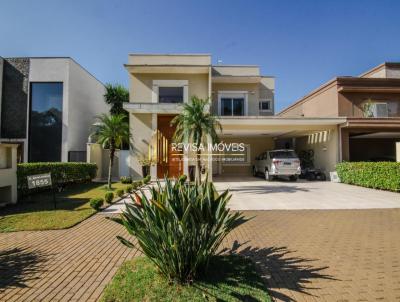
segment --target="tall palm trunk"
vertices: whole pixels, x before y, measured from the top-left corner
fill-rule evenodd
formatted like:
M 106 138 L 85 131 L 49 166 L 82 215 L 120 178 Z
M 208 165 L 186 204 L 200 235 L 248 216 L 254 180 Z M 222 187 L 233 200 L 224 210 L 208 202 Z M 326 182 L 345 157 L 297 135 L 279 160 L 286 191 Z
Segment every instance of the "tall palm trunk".
M 197 183 L 200 183 L 201 181 L 201 151 L 200 147 L 201 141 L 200 139 L 197 139 L 196 145 L 197 145 L 196 155 L 197 159 L 196 164 L 196 176 L 195 178 Z M 201 137 L 200 135 L 199 137 Z
M 114 142 L 111 142 L 110 145 L 109 163 L 108 176 L 108 189 L 112 189 L 111 188 L 112 170 L 113 166 L 115 151 L 115 146 Z
M 197 157 L 196 166 L 196 174 L 195 179 L 197 183 L 200 183 L 201 181 L 201 152 L 198 148 L 196 154 Z

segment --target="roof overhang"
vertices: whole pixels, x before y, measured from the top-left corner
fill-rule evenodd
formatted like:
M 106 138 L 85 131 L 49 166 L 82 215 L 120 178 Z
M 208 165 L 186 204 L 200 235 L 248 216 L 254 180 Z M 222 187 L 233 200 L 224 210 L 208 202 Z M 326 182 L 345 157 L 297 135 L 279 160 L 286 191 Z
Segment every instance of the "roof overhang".
M 309 135 L 313 133 L 335 129 L 337 126 L 346 122 L 346 118 L 295 118 L 273 117 L 239 117 L 231 118 L 221 117 L 218 119 L 221 124 L 223 129 L 221 135 L 224 136 L 252 136 L 257 135 L 269 137 L 295 137 Z
M 400 128 L 400 118 L 347 118 L 346 122 L 340 126 L 343 128 L 362 129 L 378 130 L 385 130 L 393 129 L 399 132 Z
M 182 108 L 183 104 L 165 103 L 150 103 L 146 102 L 148 103 L 124 103 L 123 106 L 124 109 L 131 113 L 147 113 L 168 114 L 179 114 L 182 110 Z
M 370 92 L 379 93 L 400 93 L 400 79 L 384 78 L 366 78 L 344 77 L 338 77 L 337 80 L 338 92 L 361 92 L 372 93 Z
M 211 66 L 203 65 L 130 65 L 126 64 L 124 65 L 128 72 L 133 74 L 148 73 L 169 73 L 174 74 L 178 73 L 189 74 L 208 74 Z
M 213 76 L 212 78 L 212 82 L 215 83 L 259 83 L 261 80 L 261 76 Z

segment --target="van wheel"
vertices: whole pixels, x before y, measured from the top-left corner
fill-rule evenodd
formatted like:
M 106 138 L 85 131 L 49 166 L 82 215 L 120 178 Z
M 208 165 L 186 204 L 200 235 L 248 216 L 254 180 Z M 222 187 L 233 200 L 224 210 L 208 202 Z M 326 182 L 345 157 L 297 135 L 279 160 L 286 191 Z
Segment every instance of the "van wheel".
M 266 170 L 265 173 L 265 179 L 268 181 L 272 181 L 273 180 L 273 176 L 271 175 L 270 174 L 268 170 Z
M 292 175 L 289 177 L 290 181 L 297 181 L 298 177 L 297 175 Z
M 252 173 L 255 178 L 257 175 L 257 171 L 255 167 L 253 167 Z

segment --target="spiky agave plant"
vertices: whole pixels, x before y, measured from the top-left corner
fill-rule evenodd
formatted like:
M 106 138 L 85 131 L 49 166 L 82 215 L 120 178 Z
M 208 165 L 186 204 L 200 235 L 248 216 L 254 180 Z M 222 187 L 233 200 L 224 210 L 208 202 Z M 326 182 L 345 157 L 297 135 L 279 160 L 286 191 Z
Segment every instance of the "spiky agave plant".
M 193 184 L 185 183 L 184 178 L 177 180 L 165 179 L 165 185 L 161 185 L 158 180 L 156 186 L 150 188 L 150 197 L 140 191 L 140 203 L 127 204 L 122 216 L 113 220 L 124 225 L 130 234 L 136 237 L 138 243 L 143 253 L 151 259 L 159 269 L 162 274 L 170 280 L 182 283 L 190 283 L 200 271 L 205 271 L 211 257 L 215 255 L 219 246 L 226 235 L 243 221 L 243 215 L 238 212 L 230 212 L 226 205 L 231 197 L 227 189 L 220 195 L 216 190 L 212 182 L 204 181 L 199 184 Z M 117 238 L 127 246 L 132 248 L 136 245 L 121 237 Z

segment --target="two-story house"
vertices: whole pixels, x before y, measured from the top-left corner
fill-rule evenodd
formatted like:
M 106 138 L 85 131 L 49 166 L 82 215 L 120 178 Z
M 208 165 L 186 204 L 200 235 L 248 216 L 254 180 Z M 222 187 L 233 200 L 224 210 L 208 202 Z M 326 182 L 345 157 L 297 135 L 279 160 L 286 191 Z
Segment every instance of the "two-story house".
M 86 146 L 96 115 L 108 112 L 109 107 L 104 101 L 105 88 L 103 84 L 74 60 L 68 57 L 24 57 L 0 58 L 0 143 L 10 143 L 18 145 L 18 162 L 79 161 L 86 161 Z
M 329 139 L 335 142 L 338 125 L 346 121 L 338 117 L 312 117 L 308 118 L 302 117 L 285 118 L 274 116 L 275 79 L 271 76 L 262 76 L 258 66 L 238 65 L 213 65 L 209 54 L 130 54 L 126 66 L 130 79 L 130 102 L 123 107 L 130 112 L 130 126 L 132 137 L 130 161 L 130 169 L 132 176 L 138 178 L 142 175 L 141 159 L 151 159 L 156 162 L 151 168 L 152 178 L 184 174 L 188 174 L 189 166 L 194 164 L 191 160 L 194 156 L 193 152 L 183 150 L 181 155 L 171 149 L 172 137 L 175 129 L 170 123 L 173 117 L 180 113 L 182 104 L 189 102 L 192 96 L 211 100 L 210 111 L 218 117 L 223 129 L 219 135 L 222 143 L 241 143 L 245 150 L 214 150 L 206 152 L 202 158 L 203 172 L 212 175 L 250 175 L 255 157 L 266 150 L 279 147 L 293 146 L 296 139 L 320 133 L 329 133 Z M 331 144 L 327 147 L 330 151 L 320 158 L 329 158 L 330 165 L 325 168 L 331 172 L 337 160 L 336 147 Z
M 338 127 L 338 161 L 379 161 L 396 160 L 396 143 L 400 142 L 400 63 L 384 63 L 356 77 L 337 77 L 329 81 L 296 102 L 279 113 L 279 117 L 345 117 L 347 121 Z M 306 145 L 311 146 L 306 142 L 302 142 Z

